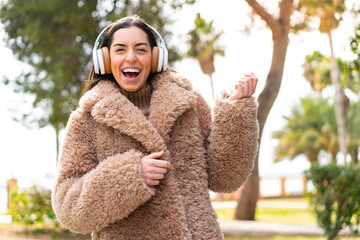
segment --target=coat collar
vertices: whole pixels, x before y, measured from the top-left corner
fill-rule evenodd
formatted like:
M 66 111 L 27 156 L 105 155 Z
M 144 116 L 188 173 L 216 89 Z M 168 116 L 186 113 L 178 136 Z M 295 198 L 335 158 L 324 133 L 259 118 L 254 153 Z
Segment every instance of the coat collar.
M 81 98 L 79 106 L 79 111 L 90 111 L 94 119 L 98 122 L 114 128 L 136 139 L 142 143 L 149 152 L 162 151 L 166 151 L 166 143 L 170 138 L 169 134 L 178 117 L 182 115 L 186 110 L 196 105 L 196 96 L 192 89 L 190 82 L 180 76 L 172 70 L 155 75 L 151 83 L 153 90 L 151 100 L 149 120 L 142 114 L 141 110 L 132 104 L 126 97 L 122 95 L 117 87 L 113 83 L 106 81 L 102 81 Z

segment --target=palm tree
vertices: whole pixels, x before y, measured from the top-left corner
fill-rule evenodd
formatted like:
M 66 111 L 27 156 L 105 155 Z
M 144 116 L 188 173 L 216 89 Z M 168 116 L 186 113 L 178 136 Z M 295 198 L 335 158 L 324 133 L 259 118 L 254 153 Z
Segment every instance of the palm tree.
M 224 51 L 221 47 L 217 46 L 217 42 L 219 38 L 223 32 L 216 32 L 212 26 L 213 20 L 208 23 L 204 20 L 206 19 L 201 18 L 199 12 L 194 22 L 196 27 L 188 33 L 192 37 L 188 42 L 190 47 L 187 53 L 188 56 L 193 57 L 199 62 L 202 72 L 210 77 L 210 80 L 213 100 L 214 98 L 214 89 L 213 84 L 212 75 L 215 71 L 214 62 L 214 56 L 217 54 L 224 56 Z
M 318 18 L 320 22 L 319 28 L 320 32 L 327 34 L 329 39 L 331 54 L 331 79 L 332 83 L 335 88 L 335 106 L 336 118 L 338 126 L 338 131 L 340 148 L 342 153 L 344 154 L 344 158 L 346 159 L 347 152 L 346 141 L 345 115 L 344 104 L 344 91 L 340 83 L 338 64 L 334 55 L 333 46 L 332 31 L 338 27 L 340 21 L 342 20 L 341 15 L 345 10 L 345 0 L 299 0 L 298 9 L 307 15 L 306 16 Z
M 279 140 L 278 144 L 275 148 L 275 154 L 274 163 L 286 158 L 293 159 L 300 155 L 305 155 L 310 162 L 317 162 L 320 151 L 328 152 L 332 157 L 332 161 L 336 161 L 336 156 L 339 151 L 337 132 L 337 128 L 334 107 L 330 104 L 328 99 L 324 99 L 320 95 L 316 97 L 308 97 L 301 99 L 300 106 L 295 106 L 292 108 L 290 116 L 285 117 L 286 123 L 284 127 L 280 130 L 273 132 L 272 137 Z
M 330 59 L 319 52 L 315 51 L 312 55 L 307 55 L 306 60 L 303 66 L 304 70 L 304 75 L 305 77 L 311 85 L 314 91 L 321 93 L 327 86 L 331 85 L 330 74 L 331 76 L 331 66 Z M 353 123 L 358 121 L 357 107 L 359 104 L 358 102 L 350 103 L 350 99 L 344 94 L 344 103 L 343 107 L 345 112 L 347 136 L 346 140 L 347 144 L 347 150 L 350 154 L 353 162 L 357 162 L 358 148 L 360 146 L 357 139 L 358 139 L 360 132 Z M 342 88 L 346 89 L 348 92 L 352 92 L 354 96 L 359 96 L 360 90 L 360 75 L 358 70 L 354 67 L 352 62 L 343 61 L 338 57 L 337 63 L 340 74 L 339 77 Z

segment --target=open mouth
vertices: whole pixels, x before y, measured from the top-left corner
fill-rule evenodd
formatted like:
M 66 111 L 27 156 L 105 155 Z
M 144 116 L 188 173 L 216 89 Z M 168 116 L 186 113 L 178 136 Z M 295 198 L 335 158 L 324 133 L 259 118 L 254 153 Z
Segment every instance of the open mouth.
M 127 78 L 129 79 L 133 79 L 137 78 L 141 71 L 140 69 L 136 68 L 126 68 L 122 70 L 123 75 Z

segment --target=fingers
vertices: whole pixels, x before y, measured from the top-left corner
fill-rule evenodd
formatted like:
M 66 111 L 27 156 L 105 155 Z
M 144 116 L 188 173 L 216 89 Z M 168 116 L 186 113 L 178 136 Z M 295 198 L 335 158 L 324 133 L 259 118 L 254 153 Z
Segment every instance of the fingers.
M 171 165 L 169 161 L 163 160 L 152 159 L 148 159 L 148 163 L 147 161 L 149 167 L 153 169 L 161 168 L 170 169 L 171 167 Z
M 163 157 L 164 152 L 163 151 L 159 152 L 155 152 L 148 155 L 143 158 L 150 159 L 156 159 L 161 157 L 162 155 Z
M 258 78 L 253 74 L 255 73 L 248 73 L 250 74 L 246 74 L 242 77 L 240 79 L 236 84 L 235 87 L 235 91 L 231 94 L 230 99 L 231 100 L 244 98 L 251 97 L 255 92 L 258 80 Z
M 244 83 L 240 82 L 239 81 L 236 85 L 236 88 L 235 95 L 239 95 L 243 96 L 245 93 Z
M 160 181 L 159 180 L 145 179 L 145 183 L 149 186 L 154 186 L 159 185 Z
M 161 174 L 162 173 L 155 173 L 145 172 L 143 176 L 144 178 L 144 180 L 147 185 L 154 186 L 159 184 L 161 179 L 163 179 L 165 173 Z
M 166 173 L 171 167 L 171 166 L 170 162 L 164 160 L 156 159 L 157 158 L 161 158 L 159 157 L 163 156 L 163 152 L 155 152 L 146 156 L 141 159 L 141 163 L 142 173 L 145 183 L 150 186 L 154 186 L 159 184 L 160 182 L 159 180 L 163 179 Z

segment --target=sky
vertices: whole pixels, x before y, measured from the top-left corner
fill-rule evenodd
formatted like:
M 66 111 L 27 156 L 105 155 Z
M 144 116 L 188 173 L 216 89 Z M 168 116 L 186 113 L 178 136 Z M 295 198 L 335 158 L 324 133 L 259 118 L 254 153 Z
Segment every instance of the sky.
M 272 38 L 271 33 L 262 23 L 262 28 L 254 27 L 248 36 L 242 31 L 244 24 L 250 21 L 246 14 L 248 7 L 245 1 L 227 0 L 225 5 L 215 0 L 198 0 L 196 5 L 183 7 L 180 13 L 174 14 L 174 18 L 179 20 L 173 25 L 174 38 L 181 50 L 186 51 L 186 33 L 192 28 L 196 13 L 200 12 L 202 17 L 206 20 L 214 19 L 214 27 L 225 32 L 220 40 L 220 44 L 225 47 L 225 57 L 215 57 L 215 65 L 216 71 L 213 76 L 215 93 L 219 92 L 223 89 L 231 89 L 242 74 L 253 72 L 258 76 L 259 81 L 255 96 L 260 94 L 264 86 L 271 62 L 272 52 Z M 56 156 L 55 133 L 49 126 L 42 129 L 27 129 L 23 125 L 12 120 L 13 114 L 9 109 L 17 106 L 16 102 L 20 102 L 23 98 L 13 93 L 11 88 L 0 83 L 0 147 L 1 151 L 0 164 L 0 186 L 5 184 L 5 179 L 14 177 L 28 183 L 37 183 L 45 178 L 51 181 L 56 171 Z M 331 55 L 327 36 L 316 31 L 290 37 L 282 83 L 279 94 L 270 113 L 265 126 L 261 144 L 259 162 L 259 169 L 261 177 L 299 175 L 310 166 L 304 158 L 300 157 L 292 161 L 286 160 L 273 164 L 273 150 L 278 141 L 271 139 L 271 132 L 280 129 L 284 123 L 282 116 L 288 115 L 292 106 L 299 103 L 299 98 L 305 96 L 311 92 L 310 86 L 303 77 L 302 65 L 305 60 L 305 56 L 317 50 L 328 56 Z M 199 91 L 212 106 L 211 92 L 209 78 L 202 73 L 198 63 L 192 59 L 186 59 L 171 66 L 191 80 L 195 89 Z M 335 55 L 346 59 L 350 59 L 349 37 L 353 35 L 354 24 L 351 18 L 344 16 L 344 20 L 338 29 L 334 31 L 334 39 Z M 12 78 L 28 67 L 17 61 L 3 42 L 4 31 L 0 29 L 0 80 L 4 76 Z M 60 135 L 63 139 L 64 132 Z

